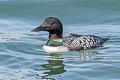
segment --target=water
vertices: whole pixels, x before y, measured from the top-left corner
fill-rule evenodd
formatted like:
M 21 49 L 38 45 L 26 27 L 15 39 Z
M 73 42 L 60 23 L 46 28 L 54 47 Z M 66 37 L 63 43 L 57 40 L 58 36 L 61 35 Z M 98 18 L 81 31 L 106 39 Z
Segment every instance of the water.
M 120 1 L 116 0 L 29 0 L 31 1 L 23 0 L 0 0 L 0 80 L 119 80 L 120 78 L 119 73 L 120 75 L 120 22 L 120 11 L 119 9 L 120 5 Z M 40 25 L 42 22 L 47 16 L 53 16 L 58 18 L 63 21 L 62 22 L 64 26 L 64 33 L 69 33 L 88 34 L 100 36 L 109 38 L 109 41 L 106 42 L 103 47 L 98 48 L 96 49 L 76 52 L 54 53 L 52 54 L 44 52 L 41 45 L 45 44 L 48 39 L 48 32 L 32 33 L 30 31 Z

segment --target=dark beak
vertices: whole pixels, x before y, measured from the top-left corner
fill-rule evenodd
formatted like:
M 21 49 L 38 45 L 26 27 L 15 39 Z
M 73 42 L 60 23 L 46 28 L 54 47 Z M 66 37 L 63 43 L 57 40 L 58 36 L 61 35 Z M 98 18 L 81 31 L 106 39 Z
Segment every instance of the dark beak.
M 35 32 L 42 31 L 44 30 L 42 26 L 42 25 L 32 30 L 31 32 Z

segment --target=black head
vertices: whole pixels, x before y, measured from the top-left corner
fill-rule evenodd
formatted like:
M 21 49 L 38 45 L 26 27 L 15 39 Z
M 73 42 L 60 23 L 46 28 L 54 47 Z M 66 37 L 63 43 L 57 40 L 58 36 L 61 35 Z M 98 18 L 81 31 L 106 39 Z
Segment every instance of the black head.
M 38 27 L 32 30 L 32 32 L 44 31 L 48 31 L 50 34 L 50 35 L 54 34 L 58 35 L 62 35 L 63 31 L 62 24 L 60 20 L 54 17 L 47 17 L 42 24 L 43 25 L 41 25 Z

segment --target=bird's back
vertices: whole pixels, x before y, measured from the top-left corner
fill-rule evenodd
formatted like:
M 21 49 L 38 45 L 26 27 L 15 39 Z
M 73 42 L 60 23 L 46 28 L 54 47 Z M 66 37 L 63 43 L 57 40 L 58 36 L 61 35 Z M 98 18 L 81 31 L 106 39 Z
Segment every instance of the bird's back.
M 85 35 L 71 34 L 64 34 L 62 39 L 63 45 L 67 47 L 71 50 L 84 50 L 93 48 L 100 47 L 104 42 L 108 40 L 108 38 L 102 38 L 97 36 L 91 35 Z

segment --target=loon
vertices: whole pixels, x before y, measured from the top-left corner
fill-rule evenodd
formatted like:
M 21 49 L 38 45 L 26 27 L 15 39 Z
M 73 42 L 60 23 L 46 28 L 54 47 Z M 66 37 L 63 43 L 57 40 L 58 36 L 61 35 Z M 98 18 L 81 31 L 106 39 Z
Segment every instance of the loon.
M 104 38 L 92 35 L 82 35 L 70 33 L 68 34 L 63 34 L 63 27 L 61 22 L 58 18 L 52 17 L 47 17 L 42 24 L 43 25 L 41 25 L 38 27 L 32 30 L 32 32 L 44 31 L 48 31 L 49 33 L 49 39 L 45 45 L 44 44 L 43 49 L 47 52 L 53 53 L 56 52 L 60 52 L 73 51 L 84 50 L 91 49 L 99 47 L 105 42 L 109 39 L 108 38 Z

